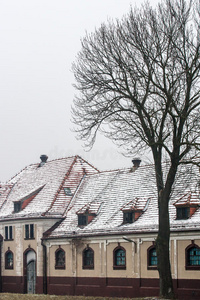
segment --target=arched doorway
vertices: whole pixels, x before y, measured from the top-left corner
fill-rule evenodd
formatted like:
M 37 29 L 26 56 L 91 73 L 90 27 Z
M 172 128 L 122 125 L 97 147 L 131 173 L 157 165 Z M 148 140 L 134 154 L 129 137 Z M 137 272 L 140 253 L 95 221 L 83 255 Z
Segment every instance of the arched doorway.
M 29 294 L 35 294 L 36 280 L 36 254 L 34 250 L 30 249 L 29 248 L 26 252 L 25 250 L 24 260 L 25 266 L 24 270 L 25 280 L 25 292 Z

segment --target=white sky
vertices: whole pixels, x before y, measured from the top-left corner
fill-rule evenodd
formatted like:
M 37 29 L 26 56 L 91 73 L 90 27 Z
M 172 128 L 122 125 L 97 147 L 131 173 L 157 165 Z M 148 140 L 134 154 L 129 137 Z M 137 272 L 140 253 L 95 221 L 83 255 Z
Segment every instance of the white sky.
M 122 156 L 119 149 L 110 141 L 100 136 L 93 149 L 89 152 L 85 152 L 83 148 L 83 142 L 76 140 L 75 134 L 71 130 L 73 126 L 71 122 L 71 107 L 75 92 L 73 87 L 74 77 L 70 70 L 77 53 L 81 49 L 80 42 L 86 31 L 91 32 L 103 22 L 110 18 L 119 18 L 129 11 L 130 5 L 139 5 L 143 1 L 119 0 L 0 0 L 0 142 L 0 181 L 8 180 L 27 165 L 40 162 L 40 154 L 48 154 L 49 160 L 78 154 L 101 170 L 108 169 L 113 169 L 131 166 L 131 159 Z

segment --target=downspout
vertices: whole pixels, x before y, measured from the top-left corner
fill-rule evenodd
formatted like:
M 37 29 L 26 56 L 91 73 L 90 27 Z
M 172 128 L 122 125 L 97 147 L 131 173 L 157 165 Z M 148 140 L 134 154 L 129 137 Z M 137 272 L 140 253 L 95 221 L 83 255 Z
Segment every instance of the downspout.
M 44 243 L 43 237 L 41 240 L 41 244 L 43 247 L 43 294 L 47 294 L 47 248 L 45 244 Z
M 46 294 L 47 294 L 48 290 L 47 279 L 47 248 L 44 242 L 48 237 L 52 231 L 56 229 L 64 219 L 65 218 L 61 218 L 58 222 L 56 222 L 53 226 L 43 233 L 43 237 L 41 239 L 41 244 L 43 247 L 43 293 Z
M 0 237 L 0 292 L 2 292 L 2 259 L 1 261 L 2 255 L 2 250 L 3 238 L 1 234 Z

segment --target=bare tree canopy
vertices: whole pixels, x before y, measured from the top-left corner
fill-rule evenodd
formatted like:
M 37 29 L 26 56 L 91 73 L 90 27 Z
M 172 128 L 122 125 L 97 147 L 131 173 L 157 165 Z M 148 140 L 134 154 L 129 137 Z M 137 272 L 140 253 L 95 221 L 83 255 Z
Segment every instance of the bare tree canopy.
M 74 123 L 78 124 L 77 129 L 80 138 L 84 140 L 88 146 L 93 146 L 98 131 L 102 132 L 120 146 L 124 148 L 125 152 L 132 155 L 150 149 L 154 159 L 156 175 L 159 213 L 159 230 L 156 245 L 156 249 L 158 257 L 158 268 L 160 279 L 160 295 L 168 298 L 173 296 L 173 289 L 169 256 L 169 242 L 170 232 L 168 204 L 177 172 L 180 162 L 189 163 L 200 151 L 200 0 L 162 0 L 154 10 L 147 2 L 139 9 L 133 9 L 121 20 L 111 21 L 103 25 L 92 34 L 87 34 L 82 41 L 82 48 L 73 67 L 76 83 L 75 87 L 79 93 L 74 101 L 73 112 Z M 162 165 L 165 156 L 171 164 L 164 180 Z
M 140 9 L 131 10 L 129 14 L 120 21 L 105 23 L 92 34 L 87 35 L 82 41 L 82 49 L 78 56 L 77 62 L 73 65 L 73 69 L 77 83 L 76 88 L 81 92 L 75 99 L 73 112 L 75 123 L 79 125 L 78 130 L 82 139 L 86 140 L 90 146 L 94 143 L 97 131 L 101 131 L 115 142 L 131 153 L 140 151 L 145 148 L 154 146 L 158 150 L 163 147 L 171 157 L 177 142 L 181 147 L 180 152 L 181 158 L 192 148 L 199 149 L 200 124 L 199 120 L 200 72 L 199 44 L 200 40 L 199 7 L 199 1 L 188 3 L 182 0 L 161 2 L 156 9 L 152 9 L 148 2 Z

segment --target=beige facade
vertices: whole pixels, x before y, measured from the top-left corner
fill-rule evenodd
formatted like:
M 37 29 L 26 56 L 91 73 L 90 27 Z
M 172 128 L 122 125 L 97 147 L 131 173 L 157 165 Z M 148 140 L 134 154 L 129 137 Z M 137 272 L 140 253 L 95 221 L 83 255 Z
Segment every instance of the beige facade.
M 0 233 L 3 238 L 1 257 L 2 267 L 2 276 L 23 276 L 24 268 L 24 254 L 28 249 L 32 249 L 36 254 L 36 276 L 43 276 L 43 248 L 41 242 L 41 240 L 45 231 L 53 226 L 57 220 L 53 219 L 42 220 L 38 219 L 34 219 L 32 220 L 18 220 L 10 222 L 11 221 L 0 222 Z M 13 269 L 5 269 L 5 254 L 9 249 L 13 254 Z M 25 225 L 30 225 L 33 224 L 34 230 L 34 237 L 32 238 L 26 239 L 25 234 Z M 12 226 L 12 239 L 5 239 L 5 229 L 6 225 L 8 227 Z
M 48 277 L 54 276 L 63 277 L 63 276 L 92 277 L 131 278 L 159 278 L 157 270 L 148 270 L 148 249 L 152 246 L 156 239 L 156 235 L 142 235 L 140 238 L 129 235 L 130 242 L 125 241 L 122 237 L 113 237 L 105 236 L 105 237 L 89 239 L 83 238 L 79 240 L 62 239 L 54 240 L 49 240 L 45 242 L 47 248 L 48 258 Z M 172 234 L 171 238 L 170 247 L 171 267 L 173 279 L 200 279 L 200 270 L 186 270 L 185 266 L 186 262 L 186 248 L 193 243 L 200 247 L 200 233 L 196 232 L 190 233 Z M 117 270 L 113 269 L 113 250 L 119 245 L 124 248 L 126 252 L 126 270 Z M 83 269 L 83 250 L 88 247 L 92 248 L 94 252 L 94 269 L 92 270 Z M 56 250 L 60 247 L 64 250 L 66 255 L 65 258 L 66 265 L 64 270 L 55 270 L 55 256 Z

